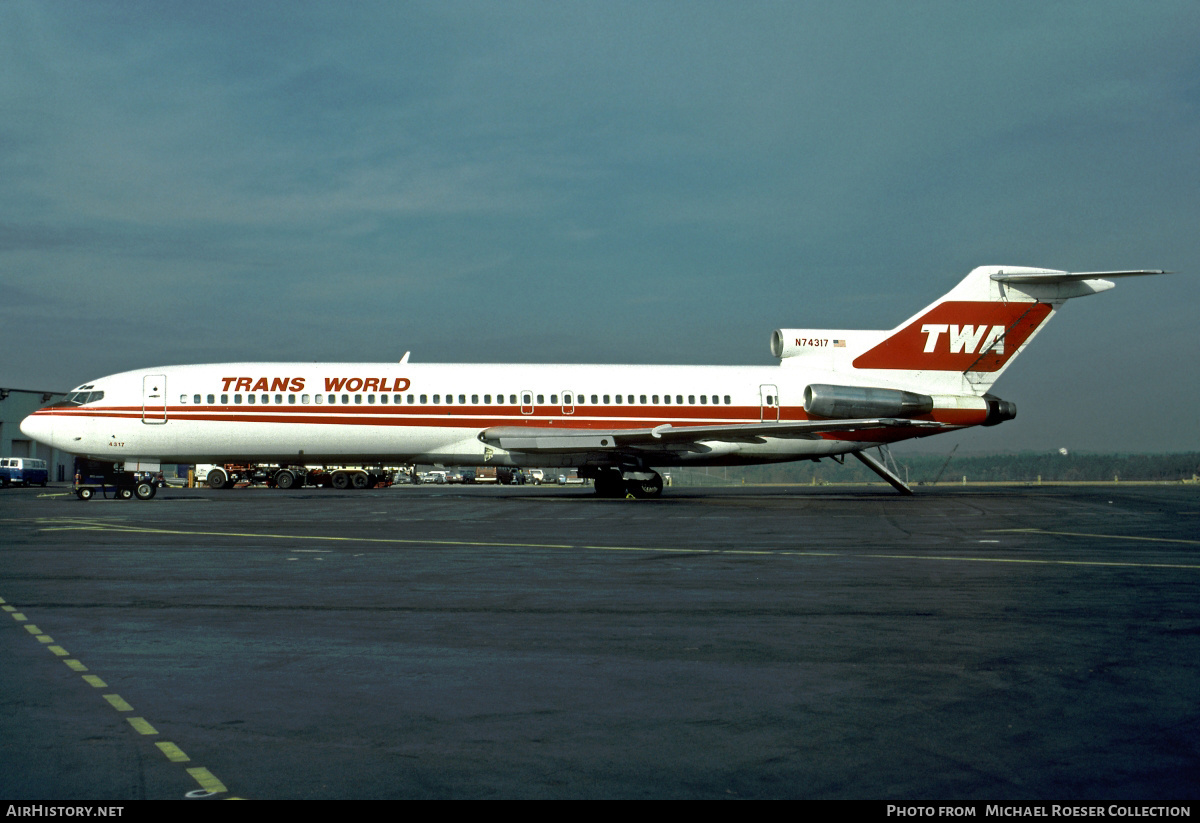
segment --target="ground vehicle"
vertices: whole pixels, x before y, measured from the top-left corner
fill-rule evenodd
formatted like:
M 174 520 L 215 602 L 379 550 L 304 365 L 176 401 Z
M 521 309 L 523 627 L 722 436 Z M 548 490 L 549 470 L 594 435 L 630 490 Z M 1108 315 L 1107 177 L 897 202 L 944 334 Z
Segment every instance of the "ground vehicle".
M 330 486 L 337 489 L 353 488 L 358 489 L 372 488 L 381 483 L 390 484 L 392 473 L 384 470 L 372 471 L 358 467 L 312 468 L 304 466 L 245 463 L 228 463 L 220 465 L 197 464 L 195 476 L 198 484 L 204 483 L 213 489 L 228 489 L 240 484 L 252 485 L 261 484 L 284 490 L 304 486 Z
M 48 469 L 45 461 L 36 458 L 16 457 L 0 458 L 0 486 L 16 485 L 27 486 L 36 484 L 44 487 L 48 481 Z
M 37 410 L 21 421 L 22 432 L 42 443 L 74 453 L 150 463 L 222 462 L 235 457 L 277 464 L 297 458 L 319 464 L 392 462 L 576 469 L 581 479 L 592 478 L 600 496 L 658 497 L 665 483 L 659 469 L 677 466 L 745 465 L 854 456 L 899 491 L 912 493 L 905 480 L 870 452 L 895 442 L 978 426 L 994 426 L 1016 417 L 1016 406 L 991 394 L 992 385 L 1067 300 L 1113 289 L 1111 278 L 1157 274 L 1161 271 L 1072 272 L 1022 267 L 988 266 L 976 268 L 948 292 L 891 330 L 776 329 L 769 348 L 780 362 L 773 366 L 691 366 L 428 363 L 233 363 L 166 367 L 110 375 L 76 388 L 64 401 Z
M 493 466 L 486 467 L 478 467 L 475 471 L 475 483 L 497 483 L 497 468 Z
M 544 482 L 544 473 L 542 469 L 538 468 L 532 468 L 527 470 L 527 475 L 529 480 L 532 484 L 539 485 Z
M 87 501 L 97 494 L 107 498 L 110 492 L 115 499 L 127 500 L 136 497 L 142 500 L 149 500 L 155 496 L 158 488 L 151 473 L 126 471 L 116 464 L 97 461 L 79 459 L 76 464 L 77 469 L 73 487 L 74 492 L 81 501 Z

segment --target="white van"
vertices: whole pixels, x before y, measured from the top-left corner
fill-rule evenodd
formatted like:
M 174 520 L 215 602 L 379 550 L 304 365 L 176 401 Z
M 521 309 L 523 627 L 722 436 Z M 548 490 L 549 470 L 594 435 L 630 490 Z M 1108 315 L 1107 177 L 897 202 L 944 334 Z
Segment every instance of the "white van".
M 17 457 L 0 458 L 0 486 L 17 485 L 27 486 L 37 484 L 44 487 L 48 480 L 48 471 L 46 462 L 40 459 Z

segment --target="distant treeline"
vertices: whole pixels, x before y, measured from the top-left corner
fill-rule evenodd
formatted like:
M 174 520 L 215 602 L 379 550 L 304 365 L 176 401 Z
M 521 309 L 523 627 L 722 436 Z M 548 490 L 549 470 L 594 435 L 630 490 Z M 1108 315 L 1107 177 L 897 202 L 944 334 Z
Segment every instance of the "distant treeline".
M 1132 454 L 1069 454 L 1029 452 L 1024 453 L 982 456 L 951 456 L 948 464 L 946 455 L 894 455 L 898 473 L 912 484 L 930 483 L 940 476 L 940 483 L 961 482 L 965 475 L 968 482 L 1036 482 L 1040 478 L 1044 482 L 1114 481 L 1174 481 L 1191 480 L 1200 474 L 1200 452 L 1158 455 Z M 763 466 L 670 470 L 674 481 L 682 485 L 761 483 L 840 483 L 877 482 L 880 478 L 849 455 L 843 466 L 827 458 L 818 463 L 806 462 Z

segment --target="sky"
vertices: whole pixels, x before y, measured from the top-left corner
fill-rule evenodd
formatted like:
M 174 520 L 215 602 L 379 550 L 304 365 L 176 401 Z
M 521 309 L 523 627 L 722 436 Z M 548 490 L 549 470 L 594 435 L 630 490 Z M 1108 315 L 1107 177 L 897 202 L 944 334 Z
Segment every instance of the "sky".
M 917 450 L 974 452 L 1059 449 L 1112 452 L 1200 450 L 1200 32 L 1200 3 L 1181 2 L 455 2 L 2 2 L 0 29 L 0 386 L 62 391 L 107 373 L 171 364 L 255 360 L 394 362 L 411 349 L 413 361 L 771 365 L 768 340 L 774 328 L 891 328 L 948 290 L 977 265 L 1026 265 L 1077 271 L 1155 268 L 1176 274 L 1120 281 L 1114 291 L 1070 302 L 996 385 L 995 393 L 1018 404 L 1019 418 L 998 427 L 933 438 Z

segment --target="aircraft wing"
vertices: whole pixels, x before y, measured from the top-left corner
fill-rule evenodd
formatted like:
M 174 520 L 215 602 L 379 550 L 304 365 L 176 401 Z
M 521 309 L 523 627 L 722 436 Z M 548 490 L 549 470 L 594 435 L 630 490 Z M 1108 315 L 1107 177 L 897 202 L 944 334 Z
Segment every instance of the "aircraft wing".
M 545 427 L 495 427 L 484 430 L 479 436 L 481 441 L 509 451 L 532 453 L 570 453 L 590 451 L 645 451 L 686 450 L 689 446 L 702 442 L 728 442 L 763 443 L 765 437 L 792 437 L 816 439 L 823 433 L 848 432 L 889 428 L 945 428 L 945 424 L 899 418 L 875 418 L 867 419 L 771 422 L 690 426 L 674 426 L 666 424 L 651 428 L 631 429 L 596 429 Z

